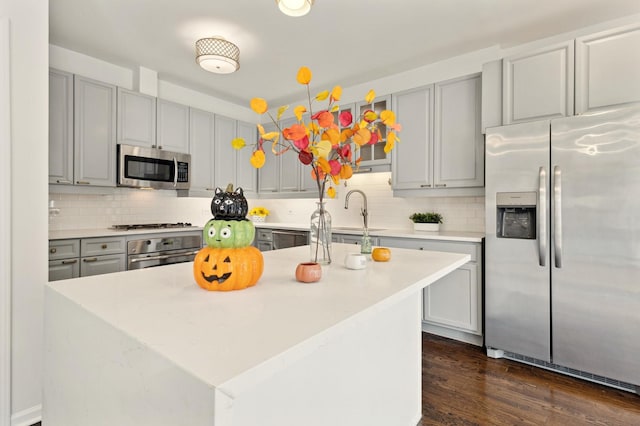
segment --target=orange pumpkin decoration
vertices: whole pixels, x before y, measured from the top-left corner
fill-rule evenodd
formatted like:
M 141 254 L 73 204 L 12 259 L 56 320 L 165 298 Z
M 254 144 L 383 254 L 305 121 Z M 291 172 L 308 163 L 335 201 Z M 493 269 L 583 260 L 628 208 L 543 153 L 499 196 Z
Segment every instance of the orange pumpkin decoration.
M 197 254 L 194 260 L 194 278 L 198 285 L 204 289 L 214 291 L 226 291 L 243 289 L 255 285 L 261 276 L 264 266 L 262 253 L 256 248 L 252 246 L 237 248 L 220 248 L 204 247 Z

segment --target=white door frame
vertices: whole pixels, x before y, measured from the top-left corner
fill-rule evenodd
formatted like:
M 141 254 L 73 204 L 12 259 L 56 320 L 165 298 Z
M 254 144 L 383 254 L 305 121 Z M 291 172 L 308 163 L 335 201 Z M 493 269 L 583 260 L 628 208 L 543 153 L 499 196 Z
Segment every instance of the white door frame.
M 11 420 L 11 289 L 11 166 L 10 73 L 10 24 L 8 18 L 0 17 L 0 426 L 10 426 Z

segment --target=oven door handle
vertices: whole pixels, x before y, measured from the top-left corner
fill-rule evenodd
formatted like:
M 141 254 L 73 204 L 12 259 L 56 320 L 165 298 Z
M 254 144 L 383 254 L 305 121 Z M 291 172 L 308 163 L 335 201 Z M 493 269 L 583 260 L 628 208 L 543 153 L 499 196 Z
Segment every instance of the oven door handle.
M 159 260 L 168 259 L 174 257 L 179 257 L 197 254 L 199 250 L 195 250 L 195 251 L 175 253 L 171 254 L 154 256 L 137 258 L 131 259 L 128 261 L 131 263 L 136 263 L 144 261 L 153 260 Z

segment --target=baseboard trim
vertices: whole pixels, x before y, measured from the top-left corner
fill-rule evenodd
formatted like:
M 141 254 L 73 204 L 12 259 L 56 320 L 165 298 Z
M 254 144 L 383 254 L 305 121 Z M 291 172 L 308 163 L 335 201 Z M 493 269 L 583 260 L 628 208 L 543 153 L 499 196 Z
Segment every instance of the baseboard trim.
M 431 324 L 423 322 L 422 325 L 422 331 L 425 332 L 452 339 L 477 346 L 483 347 L 483 336 L 480 336 L 473 334 L 451 329 L 445 327 L 441 327 Z
M 42 420 L 42 405 L 39 405 L 26 409 L 12 415 L 11 418 L 11 426 L 30 426 Z

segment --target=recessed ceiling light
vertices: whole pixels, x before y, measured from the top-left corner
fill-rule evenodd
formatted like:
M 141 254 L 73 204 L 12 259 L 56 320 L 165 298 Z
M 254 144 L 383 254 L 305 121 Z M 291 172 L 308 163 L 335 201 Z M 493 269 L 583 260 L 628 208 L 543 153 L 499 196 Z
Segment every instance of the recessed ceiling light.
M 305 15 L 310 11 L 313 4 L 315 0 L 276 0 L 276 3 L 281 11 L 285 14 L 289 16 L 297 17 Z

